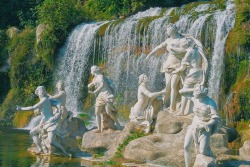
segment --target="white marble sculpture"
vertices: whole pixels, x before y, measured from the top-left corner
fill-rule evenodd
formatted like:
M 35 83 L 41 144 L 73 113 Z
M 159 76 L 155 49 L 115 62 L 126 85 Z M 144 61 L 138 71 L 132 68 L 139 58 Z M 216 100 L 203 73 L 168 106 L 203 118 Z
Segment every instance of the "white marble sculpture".
M 72 116 L 73 116 L 71 112 L 68 112 L 68 111 L 65 105 L 66 105 L 66 98 L 67 96 L 65 91 L 64 84 L 62 81 L 58 81 L 56 85 L 57 90 L 57 94 L 53 95 L 54 96 L 49 95 L 50 101 L 52 101 L 52 103 L 55 99 L 55 102 L 58 101 L 60 102 L 61 118 L 58 123 L 60 126 L 57 127 L 61 129 L 56 130 L 61 134 L 57 134 L 62 138 L 63 138 L 68 135 L 67 127 L 69 122 L 72 120 Z
M 31 135 L 33 140 L 37 147 L 37 154 L 46 153 L 46 151 L 48 151 L 47 153 L 51 153 L 51 146 L 53 146 L 61 151 L 64 155 L 69 157 L 70 155 L 65 150 L 60 143 L 59 144 L 56 140 L 57 129 L 59 125 L 58 123 L 61 118 L 61 116 L 60 103 L 55 101 L 54 99 L 53 103 L 49 98 L 44 86 L 38 86 L 35 92 L 36 95 L 39 96 L 40 101 L 36 104 L 33 106 L 26 107 L 22 107 L 18 106 L 16 110 L 23 110 L 21 111 L 30 110 L 35 110 L 39 109 L 41 113 L 42 117 L 42 119 L 37 127 L 33 128 L 30 132 Z M 45 150 L 42 147 L 42 142 L 41 138 L 45 138 L 45 136 L 48 140 L 49 144 L 47 145 L 46 146 L 48 150 Z M 56 113 L 54 114 L 53 112 L 52 105 L 56 105 L 57 109 Z
M 94 94 L 96 97 L 95 110 L 97 126 L 98 126 L 98 130 L 95 132 L 99 133 L 103 131 L 102 120 L 103 115 L 103 111 L 107 113 L 108 115 L 116 124 L 117 129 L 120 129 L 120 125 L 118 121 L 116 116 L 117 110 L 115 106 L 113 104 L 115 97 L 115 88 L 111 80 L 107 79 L 101 72 L 98 66 L 92 66 L 91 69 L 91 74 L 94 75 L 94 79 L 92 81 L 88 86 L 89 89 L 93 87 L 95 87 L 95 90 L 93 91 L 89 91 L 89 93 Z
M 221 125 L 221 119 L 218 113 L 216 104 L 213 99 L 207 96 L 207 88 L 199 84 L 198 84 L 193 88 L 189 88 L 181 89 L 180 92 L 182 94 L 188 98 L 193 101 L 194 104 L 193 109 L 194 115 L 192 123 L 188 128 L 187 132 L 185 136 L 184 149 L 184 154 L 186 167 L 190 166 L 191 153 L 190 152 L 192 142 L 194 141 L 195 146 L 196 154 L 201 154 L 209 157 L 213 156 L 213 154 L 210 147 L 210 139 L 211 135 L 217 132 Z M 190 92 L 193 92 L 193 98 L 191 95 L 190 97 Z
M 184 57 L 181 62 L 181 66 L 171 73 L 173 74 L 177 74 L 184 71 L 184 70 L 188 69 L 188 71 L 184 79 L 183 85 L 183 89 L 189 88 L 193 88 L 194 86 L 195 85 L 199 83 L 199 84 L 204 85 L 205 81 L 205 78 L 208 65 L 207 60 L 203 52 L 203 50 L 202 46 L 200 42 L 194 38 L 190 36 L 186 36 L 186 40 L 181 43 L 180 44 L 181 47 L 186 50 L 186 53 Z M 184 111 L 187 105 L 188 99 L 184 96 L 182 96 L 181 105 L 181 111 L 176 114 L 177 115 L 184 115 Z
M 139 80 L 138 85 L 139 85 L 138 89 L 138 93 L 137 96 L 138 100 L 134 106 L 134 107 L 131 108 L 131 112 L 129 117 L 131 122 L 132 121 L 137 122 L 143 125 L 146 125 L 145 131 L 147 134 L 150 130 L 150 126 L 152 122 L 154 117 L 153 108 L 151 104 L 154 99 L 158 96 L 165 94 L 166 90 L 165 89 L 159 92 L 150 92 L 148 89 L 148 84 L 149 80 L 146 74 L 142 74 L 139 76 Z
M 184 56 L 187 50 L 181 47 L 180 48 L 181 43 L 185 41 L 185 36 L 179 33 L 178 32 L 176 26 L 173 24 L 169 24 L 167 27 L 167 34 L 170 36 L 165 41 L 151 51 L 146 58 L 147 59 L 152 55 L 156 53 L 159 49 L 166 48 L 168 52 L 167 58 L 166 59 L 162 66 L 161 71 L 161 72 L 165 73 L 166 89 L 166 95 L 164 99 L 164 103 L 166 103 L 166 99 L 167 101 L 170 95 L 170 112 L 174 112 L 176 109 L 176 100 L 178 93 L 179 88 L 180 90 L 181 84 L 181 73 L 171 73 L 181 66 L 181 61 Z

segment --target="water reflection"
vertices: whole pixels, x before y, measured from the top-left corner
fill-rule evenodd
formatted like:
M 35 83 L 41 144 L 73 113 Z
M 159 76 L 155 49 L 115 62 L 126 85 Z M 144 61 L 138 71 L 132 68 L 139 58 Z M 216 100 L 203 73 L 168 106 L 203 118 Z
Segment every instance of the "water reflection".
M 29 135 L 29 130 L 5 128 L 1 127 L 0 128 L 0 166 L 7 167 L 9 166 L 14 167 L 52 167 L 56 166 L 65 167 L 79 166 L 94 167 L 104 166 L 103 164 L 90 162 L 90 161 L 83 160 L 79 158 L 71 158 L 71 159 L 64 157 L 53 155 L 48 156 L 42 155 L 34 155 L 27 151 L 27 149 L 31 146 L 32 142 L 32 141 Z M 84 153 L 83 153 L 78 156 L 80 157 L 85 156 L 83 157 L 88 157 L 91 155 Z

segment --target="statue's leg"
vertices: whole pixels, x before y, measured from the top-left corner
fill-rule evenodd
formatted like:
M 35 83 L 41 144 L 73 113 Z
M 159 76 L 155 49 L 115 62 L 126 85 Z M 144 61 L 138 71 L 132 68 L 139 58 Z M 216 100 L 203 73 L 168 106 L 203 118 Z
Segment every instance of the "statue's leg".
M 70 157 L 70 153 L 69 155 L 62 146 L 62 145 L 57 142 L 56 143 L 55 137 L 55 133 L 54 135 L 52 130 L 51 132 L 48 132 L 48 138 L 49 144 L 60 150 L 61 152 L 65 154 L 65 156 Z M 49 148 L 50 150 L 52 149 L 50 148 Z
M 180 76 L 176 74 L 172 74 L 171 83 L 171 89 L 170 104 L 170 110 L 175 111 L 176 109 L 176 98 L 178 94 L 178 87 L 180 80 Z
M 107 103 L 105 106 L 106 113 L 112 118 L 110 119 L 113 119 L 114 120 L 116 124 L 118 129 L 120 128 L 120 125 L 115 114 L 112 112 L 112 107 L 110 106 L 114 104 L 111 103 Z
M 207 147 L 211 147 L 209 146 L 210 142 L 210 132 L 203 132 L 206 133 L 202 135 L 204 135 L 200 141 L 200 146 L 199 150 L 200 154 L 202 154 L 208 156 L 209 156 L 210 153 L 207 151 L 211 151 L 207 149 L 209 148 Z
M 95 112 L 96 118 L 98 129 L 97 133 L 98 132 L 101 132 L 102 131 L 101 122 L 101 113 L 102 107 L 100 106 L 96 107 L 98 106 L 95 106 Z
M 170 79 L 171 75 L 169 73 L 165 73 L 165 80 L 166 88 L 166 92 L 165 96 L 163 100 L 164 109 L 168 108 L 166 106 L 166 104 L 170 97 L 171 84 L 170 83 L 171 77 Z
M 42 128 L 41 130 L 40 126 L 37 126 L 31 130 L 30 133 L 31 136 L 34 142 L 37 147 L 37 154 L 42 152 L 41 139 L 39 137 L 40 132 L 41 134 Z
M 182 96 L 181 103 L 181 109 L 176 115 L 180 116 L 178 115 L 184 115 L 184 112 L 187 106 L 188 99 L 184 96 Z M 193 86 L 185 84 L 184 83 L 183 89 L 187 88 L 191 88 Z
M 191 157 L 191 153 L 190 151 L 192 142 L 193 142 L 192 127 L 190 126 L 187 131 L 186 136 L 185 134 L 184 149 L 184 155 L 186 167 L 190 167 Z

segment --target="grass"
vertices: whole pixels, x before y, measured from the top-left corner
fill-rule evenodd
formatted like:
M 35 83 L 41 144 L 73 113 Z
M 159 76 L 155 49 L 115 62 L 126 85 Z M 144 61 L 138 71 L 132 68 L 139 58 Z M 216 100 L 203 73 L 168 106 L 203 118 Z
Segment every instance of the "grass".
M 24 128 L 26 125 L 27 127 L 27 125 L 34 114 L 34 112 L 32 111 L 19 111 L 21 112 L 16 112 L 14 116 L 13 125 L 14 127 L 19 128 Z

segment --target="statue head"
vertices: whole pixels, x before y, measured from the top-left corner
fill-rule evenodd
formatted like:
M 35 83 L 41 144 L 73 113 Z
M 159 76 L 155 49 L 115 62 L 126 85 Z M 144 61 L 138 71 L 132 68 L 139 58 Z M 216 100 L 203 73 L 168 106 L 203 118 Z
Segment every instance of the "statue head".
M 35 93 L 38 97 L 39 95 L 39 99 L 41 97 L 45 97 L 47 94 L 46 90 L 44 86 L 38 86 L 35 91 Z
M 64 82 L 62 81 L 58 81 L 56 85 L 57 88 L 60 92 L 60 90 L 64 90 L 65 89 L 64 84 Z
M 197 98 L 202 97 L 207 95 L 208 91 L 208 89 L 202 85 L 198 84 L 197 83 L 194 87 L 194 91 L 193 94 L 195 98 Z
M 101 71 L 99 67 L 94 65 L 94 66 L 91 67 L 91 73 L 92 75 L 96 74 L 101 73 Z
M 179 33 L 178 32 L 176 25 L 172 23 L 171 23 L 167 25 L 167 34 L 170 36 L 175 33 Z
M 139 77 L 138 85 L 139 84 L 140 86 L 140 84 L 145 82 L 145 83 L 149 82 L 149 80 L 146 74 L 141 74 Z

